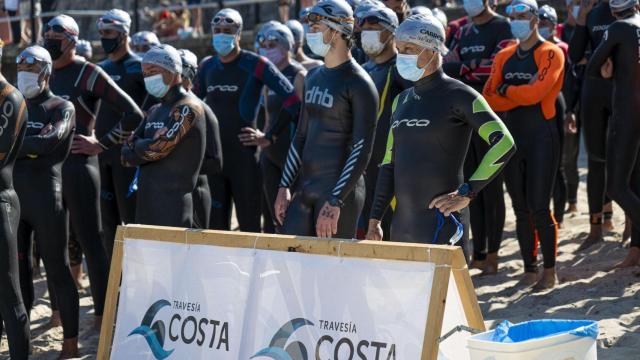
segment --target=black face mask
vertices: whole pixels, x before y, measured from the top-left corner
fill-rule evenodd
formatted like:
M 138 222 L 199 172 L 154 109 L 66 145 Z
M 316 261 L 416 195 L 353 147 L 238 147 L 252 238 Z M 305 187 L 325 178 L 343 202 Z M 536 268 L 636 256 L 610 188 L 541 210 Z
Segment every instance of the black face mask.
M 63 53 L 62 48 L 62 40 L 58 39 L 45 39 L 44 42 L 44 47 L 49 53 L 52 59 L 52 60 L 56 60 L 60 58 L 61 57 Z
M 101 43 L 105 53 L 110 54 L 114 52 L 119 48 L 121 41 L 121 39 L 119 35 L 118 37 L 111 39 L 105 38 L 101 38 Z

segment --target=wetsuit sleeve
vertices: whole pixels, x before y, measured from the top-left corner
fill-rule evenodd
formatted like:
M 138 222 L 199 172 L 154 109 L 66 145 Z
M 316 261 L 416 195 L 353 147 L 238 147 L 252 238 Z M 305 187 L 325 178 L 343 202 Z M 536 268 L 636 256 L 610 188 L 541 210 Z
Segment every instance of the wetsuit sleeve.
M 472 94 L 477 97 L 471 101 L 471 106 L 464 104 L 465 121 L 476 130 L 478 135 L 489 145 L 489 149 L 482 159 L 480 163 L 469 179 L 468 183 L 473 191 L 477 193 L 496 177 L 503 168 L 507 162 L 514 154 L 516 150 L 513 138 L 509 131 L 500 118 L 493 112 L 485 99 L 480 94 Z
M 618 42 L 616 34 L 616 24 L 612 24 L 605 32 L 599 45 L 592 55 L 586 69 L 586 76 L 591 77 L 602 78 L 601 71 L 601 67 L 603 66 L 614 50 Z
M 351 90 L 351 104 L 353 120 L 352 143 L 352 149 L 346 161 L 340 176 L 331 194 L 332 199 L 337 199 L 339 203 L 344 201 L 351 192 L 367 166 L 370 159 L 371 155 L 377 122 L 377 113 L 379 100 L 377 91 L 371 80 L 369 78 L 360 80 L 360 84 Z
M 292 187 L 298 175 L 302 163 L 301 159 L 301 155 L 305 144 L 308 127 L 308 116 L 303 103 L 302 107 L 300 119 L 293 139 L 290 146 L 284 168 L 279 187 L 290 188 Z
M 497 90 L 503 81 L 503 70 L 504 62 L 512 55 L 514 51 L 512 48 L 508 48 L 499 53 L 494 60 L 490 77 L 485 84 L 483 91 L 483 95 L 494 111 L 501 112 L 508 111 L 518 106 L 519 105 L 512 100 L 499 94 Z
M 137 127 L 143 119 L 143 113 L 130 96 L 120 89 L 102 69 L 96 66 L 92 66 L 83 74 L 83 78 L 87 76 L 86 81 L 81 82 L 85 86 L 84 90 L 89 92 L 95 97 L 107 103 L 117 112 L 122 114 L 120 120 L 115 127 L 99 140 L 100 144 L 105 150 L 116 144 L 122 144 L 127 138 Z
M 167 132 L 156 139 L 141 139 L 136 141 L 133 149 L 139 158 L 149 162 L 161 160 L 170 154 L 180 142 L 188 133 L 190 129 L 196 125 L 198 121 L 204 121 L 204 112 L 201 106 L 194 104 L 182 102 L 175 105 L 169 115 L 173 118 Z
M 205 156 L 202 167 L 207 174 L 217 174 L 222 171 L 223 161 L 219 128 L 217 119 L 211 108 L 205 105 L 204 107 L 204 111 L 206 119 L 206 147 Z
M 75 121 L 75 111 L 71 103 L 67 103 L 62 106 L 57 107 L 53 112 L 51 122 L 52 128 L 48 133 L 30 136 L 26 136 L 20 149 L 18 157 L 36 157 L 50 154 L 57 146 L 67 138 L 73 129 L 72 125 Z
M 370 214 L 370 219 L 382 220 L 387 209 L 394 195 L 394 174 L 395 148 L 393 132 L 390 128 L 388 136 L 385 155 L 379 169 L 373 201 Z M 397 95 L 392 104 L 392 113 L 395 111 L 399 97 Z
M 21 138 L 26 131 L 28 114 L 26 106 L 26 103 L 19 91 L 6 83 L 4 88 L 0 94 L 0 107 L 2 110 L 0 113 L 0 119 L 6 126 L 1 128 L 0 137 L 0 166 L 5 166 L 12 157 L 11 155 L 17 143 L 19 146 Z
M 580 62 L 585 56 L 586 52 L 589 42 L 589 35 L 588 30 L 586 26 L 576 24 L 574 32 L 569 44 L 569 56 L 571 63 L 576 64 Z
M 121 162 L 124 167 L 133 167 L 141 165 L 148 162 L 138 157 L 134 150 L 135 142 L 143 137 L 147 121 L 149 117 L 157 107 L 152 107 L 149 111 L 147 116 L 141 123 L 132 135 L 131 141 L 125 141 L 121 149 Z
M 294 85 L 269 61 L 261 57 L 256 65 L 255 76 L 267 87 L 284 98 L 282 109 L 286 111 L 290 116 L 271 119 L 270 127 L 266 135 L 269 140 L 281 133 L 291 121 L 295 121 L 299 115 L 301 101 L 296 94 Z
M 564 70 L 564 56 L 560 48 L 549 43 L 545 43 L 536 49 L 535 53 L 538 72 L 531 83 L 523 85 L 513 85 L 508 87 L 505 94 L 507 98 L 511 99 L 520 106 L 527 106 L 540 103 L 553 89 L 557 85 L 557 81 L 563 76 Z

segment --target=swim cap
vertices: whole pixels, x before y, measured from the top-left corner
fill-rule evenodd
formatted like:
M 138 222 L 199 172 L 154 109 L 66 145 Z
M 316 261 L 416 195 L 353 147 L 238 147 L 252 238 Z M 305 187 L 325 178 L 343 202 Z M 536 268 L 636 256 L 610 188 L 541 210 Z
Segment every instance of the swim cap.
M 540 19 L 545 19 L 550 21 L 554 24 L 558 24 L 558 18 L 556 10 L 552 7 L 548 5 L 543 5 L 539 10 L 538 15 Z
M 150 64 L 159 66 L 173 73 L 182 74 L 182 63 L 180 54 L 173 46 L 166 44 L 161 44 L 150 49 L 144 56 L 142 60 L 142 64 Z
M 348 3 L 343 0 L 325 0 L 314 5 L 309 13 L 310 20 L 313 15 L 319 15 L 321 19 L 319 22 L 324 24 L 329 27 L 346 35 L 351 36 L 354 26 L 353 11 Z
M 122 10 L 118 9 L 111 9 L 104 14 L 97 22 L 98 28 L 100 30 L 115 30 L 122 33 L 128 34 L 130 30 L 131 23 L 131 19 L 130 15 L 126 12 Z
M 445 29 L 446 29 L 448 25 L 448 21 L 447 16 L 445 13 L 445 12 L 438 8 L 435 8 L 431 10 L 433 16 L 437 18 L 442 24 Z
M 48 51 L 42 47 L 37 45 L 26 47 L 16 58 L 16 63 L 20 64 L 31 59 L 36 60 L 40 65 L 45 74 L 51 74 L 52 64 L 52 60 L 50 55 Z
M 198 61 L 197 57 L 194 53 L 189 50 L 185 49 L 181 49 L 177 51 L 179 52 L 182 63 L 182 76 L 188 80 L 193 81 L 197 72 L 198 66 Z
M 512 9 L 515 9 L 517 5 L 524 5 L 528 7 L 530 12 L 531 12 L 537 15 L 539 10 L 538 5 L 536 0 L 513 0 L 509 6 L 507 6 L 506 10 L 507 14 L 511 14 Z
M 265 24 L 258 33 L 257 38 L 258 44 L 266 40 L 274 40 L 280 45 L 287 50 L 293 49 L 294 41 L 293 34 L 289 28 L 283 24 L 275 21 Z
M 610 0 L 609 3 L 612 12 L 619 12 L 627 10 L 634 7 L 638 5 L 638 0 Z
M 155 33 L 148 31 L 142 31 L 133 35 L 131 39 L 132 45 L 137 46 L 155 46 L 160 45 L 160 41 Z
M 438 52 L 444 56 L 448 51 L 445 45 L 445 39 L 446 37 L 444 28 L 440 21 L 433 16 L 419 14 L 410 16 L 401 23 L 396 32 L 396 40 L 409 42 L 419 46 L 425 48 Z
M 397 14 L 386 6 L 382 8 L 374 7 L 376 8 L 371 8 L 367 11 L 362 13 L 362 16 L 358 18 L 359 24 L 361 27 L 365 19 L 372 17 L 378 19 L 381 25 L 391 32 L 395 32 L 395 31 L 399 25 Z
M 292 34 L 294 41 L 294 43 L 299 44 L 303 42 L 304 40 L 304 28 L 301 23 L 297 20 L 288 20 L 285 25 L 288 27 Z
M 63 30 L 64 34 L 69 38 L 75 42 L 77 42 L 79 33 L 79 28 L 75 20 L 71 17 L 64 14 L 56 16 L 49 21 L 45 27 L 45 32 L 51 28 L 56 26 L 60 26 Z
M 211 22 L 211 26 L 229 27 L 233 27 L 237 28 L 239 33 L 241 31 L 243 24 L 243 20 L 241 14 L 236 10 L 229 8 L 225 8 L 216 13 Z
M 77 42 L 76 49 L 76 53 L 80 56 L 82 56 L 88 59 L 92 58 L 92 47 L 89 41 L 85 40 L 78 40 Z
M 361 19 L 365 13 L 366 13 L 375 8 L 386 8 L 386 6 L 381 1 L 375 0 L 363 0 L 359 4 L 354 11 L 354 17 L 357 19 Z
M 433 15 L 433 13 L 428 7 L 424 6 L 416 6 L 412 8 L 411 9 L 411 15 L 421 14 L 426 15 Z

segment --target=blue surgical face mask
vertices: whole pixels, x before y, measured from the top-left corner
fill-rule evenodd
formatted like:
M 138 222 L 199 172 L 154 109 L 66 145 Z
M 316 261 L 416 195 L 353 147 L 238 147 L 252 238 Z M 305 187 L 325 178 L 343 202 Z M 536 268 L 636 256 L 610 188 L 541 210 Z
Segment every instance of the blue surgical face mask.
M 465 10 L 465 11 L 470 17 L 474 17 L 480 15 L 485 9 L 484 1 L 482 0 L 464 0 L 463 2 L 463 6 Z
M 530 20 L 512 20 L 510 23 L 511 31 L 514 37 L 520 41 L 524 41 L 528 39 L 533 31 L 530 26 Z
M 314 33 L 307 33 L 306 36 L 307 43 L 312 52 L 316 55 L 324 58 L 330 49 L 330 44 L 324 43 L 324 32 L 316 32 Z
M 169 89 L 169 86 L 165 84 L 163 78 L 162 74 L 157 74 L 144 78 L 145 87 L 148 93 L 153 96 L 160 99 L 165 96 Z
M 552 29 L 548 27 L 542 27 L 544 28 L 540 28 L 539 31 L 540 36 L 546 40 L 550 38 L 552 35 Z
M 396 64 L 397 69 L 401 77 L 405 79 L 410 81 L 415 82 L 421 79 L 424 74 L 425 70 L 433 61 L 437 56 L 436 52 L 434 54 L 427 64 L 421 68 L 417 65 L 419 55 L 399 54 L 397 55 Z
M 229 54 L 235 47 L 235 42 L 236 36 L 231 34 L 216 34 L 213 36 L 212 43 L 214 48 L 219 55 L 225 56 Z

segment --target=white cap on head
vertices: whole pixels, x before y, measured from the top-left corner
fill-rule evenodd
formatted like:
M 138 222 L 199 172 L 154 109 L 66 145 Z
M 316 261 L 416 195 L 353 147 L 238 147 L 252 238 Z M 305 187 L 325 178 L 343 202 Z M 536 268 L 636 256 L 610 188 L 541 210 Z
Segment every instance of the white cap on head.
M 173 73 L 182 74 L 182 62 L 180 54 L 173 46 L 166 44 L 161 44 L 153 47 L 145 54 L 142 60 L 142 64 L 150 64 L 159 66 Z
M 231 27 L 235 27 L 238 29 L 238 33 L 242 29 L 243 25 L 243 20 L 241 14 L 237 10 L 229 8 L 225 8 L 216 13 L 211 22 L 212 26 Z
M 78 40 L 79 30 L 78 24 L 76 22 L 73 18 L 64 14 L 60 15 L 56 16 L 49 21 L 45 27 L 45 33 L 48 29 L 46 28 L 57 26 L 61 26 L 64 31 L 64 34 L 76 42 Z
M 443 25 L 438 19 L 431 15 L 416 14 L 409 17 L 401 23 L 396 32 L 396 37 L 397 41 L 403 41 L 412 43 L 419 46 L 439 53 L 444 56 L 449 52 L 445 44 L 446 34 Z
M 111 9 L 105 13 L 102 17 L 100 17 L 97 23 L 99 30 L 115 30 L 122 33 L 128 34 L 130 30 L 131 23 L 131 19 L 130 15 L 126 12 L 122 10 L 118 9 Z
M 47 50 L 40 46 L 34 45 L 26 48 L 17 56 L 16 61 L 17 64 L 20 64 L 27 59 L 32 58 L 36 60 L 40 65 L 43 72 L 47 74 L 51 74 L 52 62 L 51 56 Z

